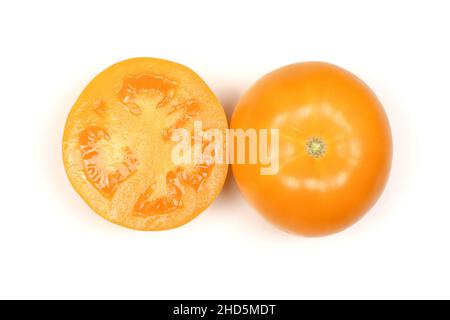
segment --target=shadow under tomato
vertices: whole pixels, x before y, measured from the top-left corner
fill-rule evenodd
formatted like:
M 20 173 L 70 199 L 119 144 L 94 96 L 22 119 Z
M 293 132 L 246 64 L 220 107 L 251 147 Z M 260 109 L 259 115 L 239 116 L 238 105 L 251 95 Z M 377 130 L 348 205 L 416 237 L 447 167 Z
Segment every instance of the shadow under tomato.
M 230 124 L 232 115 L 235 107 L 240 97 L 242 90 L 235 87 L 226 87 L 220 89 L 215 92 L 223 107 L 227 116 L 228 124 Z M 231 166 L 229 166 L 228 172 L 223 188 L 216 201 L 220 205 L 225 204 L 230 205 L 234 201 L 240 198 L 240 194 L 232 173 Z

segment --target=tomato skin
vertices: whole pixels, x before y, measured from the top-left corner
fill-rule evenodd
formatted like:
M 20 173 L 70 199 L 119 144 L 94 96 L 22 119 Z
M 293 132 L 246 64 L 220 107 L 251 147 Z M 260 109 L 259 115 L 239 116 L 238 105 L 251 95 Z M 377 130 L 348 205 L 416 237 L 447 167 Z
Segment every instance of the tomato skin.
M 260 175 L 261 164 L 232 164 L 234 177 L 245 198 L 270 221 L 287 231 L 308 236 L 318 236 L 330 234 L 343 230 L 357 221 L 372 207 L 382 192 L 387 181 L 391 165 L 392 151 L 392 139 L 388 120 L 381 104 L 370 88 L 350 72 L 331 64 L 320 62 L 305 62 L 286 66 L 269 73 L 258 81 L 243 95 L 235 109 L 231 123 L 232 129 L 267 128 L 278 128 L 280 133 L 279 170 L 276 175 Z M 324 143 L 321 155 L 315 156 L 311 150 L 322 145 L 313 144 L 315 138 Z

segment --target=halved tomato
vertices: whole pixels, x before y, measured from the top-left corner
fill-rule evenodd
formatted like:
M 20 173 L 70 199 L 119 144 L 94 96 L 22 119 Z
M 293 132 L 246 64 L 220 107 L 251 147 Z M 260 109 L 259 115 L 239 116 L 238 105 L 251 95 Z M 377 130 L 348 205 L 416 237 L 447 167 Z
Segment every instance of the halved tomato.
M 382 105 L 370 88 L 354 75 L 339 67 L 326 63 L 311 62 L 290 65 L 271 72 L 255 83 L 241 98 L 232 117 L 231 128 L 236 129 L 279 129 L 279 152 L 271 155 L 272 160 L 279 159 L 279 170 L 271 175 L 260 174 L 264 163 L 248 164 L 233 164 L 233 172 L 240 189 L 248 200 L 266 217 L 277 225 L 291 232 L 312 236 L 324 235 L 339 231 L 353 224 L 373 205 L 380 195 L 389 175 L 392 152 L 392 142 L 389 124 Z
M 171 135 L 177 129 L 182 128 L 192 132 L 195 120 L 201 121 L 203 128 L 227 130 L 227 120 L 223 109 L 215 95 L 198 75 L 185 66 L 165 60 L 150 58 L 136 58 L 117 63 L 101 73 L 85 88 L 70 112 L 63 137 L 63 159 L 68 177 L 74 188 L 94 211 L 106 219 L 123 226 L 140 230 L 160 230 L 173 228 L 185 224 L 204 210 L 220 192 L 227 174 L 227 165 L 211 162 L 178 164 L 173 162 L 171 152 L 176 142 L 172 142 Z

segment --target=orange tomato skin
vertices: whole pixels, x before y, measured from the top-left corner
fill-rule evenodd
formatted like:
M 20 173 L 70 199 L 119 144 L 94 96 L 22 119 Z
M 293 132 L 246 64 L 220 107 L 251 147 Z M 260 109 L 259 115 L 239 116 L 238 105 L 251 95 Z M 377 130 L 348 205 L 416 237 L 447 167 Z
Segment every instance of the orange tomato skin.
M 370 88 L 350 72 L 331 64 L 319 62 L 306 62 L 283 67 L 268 74 L 255 83 L 240 99 L 233 115 L 231 123 L 231 128 L 278 128 L 280 136 L 279 159 L 279 172 L 274 175 L 260 175 L 261 164 L 233 164 L 233 173 L 240 190 L 253 206 L 272 222 L 290 232 L 310 236 L 318 236 L 330 234 L 343 230 L 357 221 L 370 209 L 379 197 L 387 181 L 391 165 L 392 151 L 392 141 L 390 127 L 382 105 Z M 311 153 L 311 139 L 319 139 L 321 155 Z

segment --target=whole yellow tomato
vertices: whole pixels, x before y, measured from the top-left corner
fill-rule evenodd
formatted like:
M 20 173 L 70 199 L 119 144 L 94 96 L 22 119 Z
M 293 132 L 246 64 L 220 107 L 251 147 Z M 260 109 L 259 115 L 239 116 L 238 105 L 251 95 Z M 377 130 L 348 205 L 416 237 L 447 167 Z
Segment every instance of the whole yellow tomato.
M 390 170 L 392 154 L 392 141 L 390 127 L 382 105 L 369 87 L 353 74 L 335 65 L 319 62 L 308 62 L 285 66 L 268 74 L 255 83 L 241 98 L 232 117 L 231 127 L 246 129 L 254 128 L 279 129 L 279 171 L 274 175 L 261 175 L 261 162 L 254 164 L 233 164 L 233 172 L 239 188 L 250 203 L 272 222 L 288 231 L 310 236 L 326 235 L 340 231 L 357 221 L 378 199 L 386 183 Z

